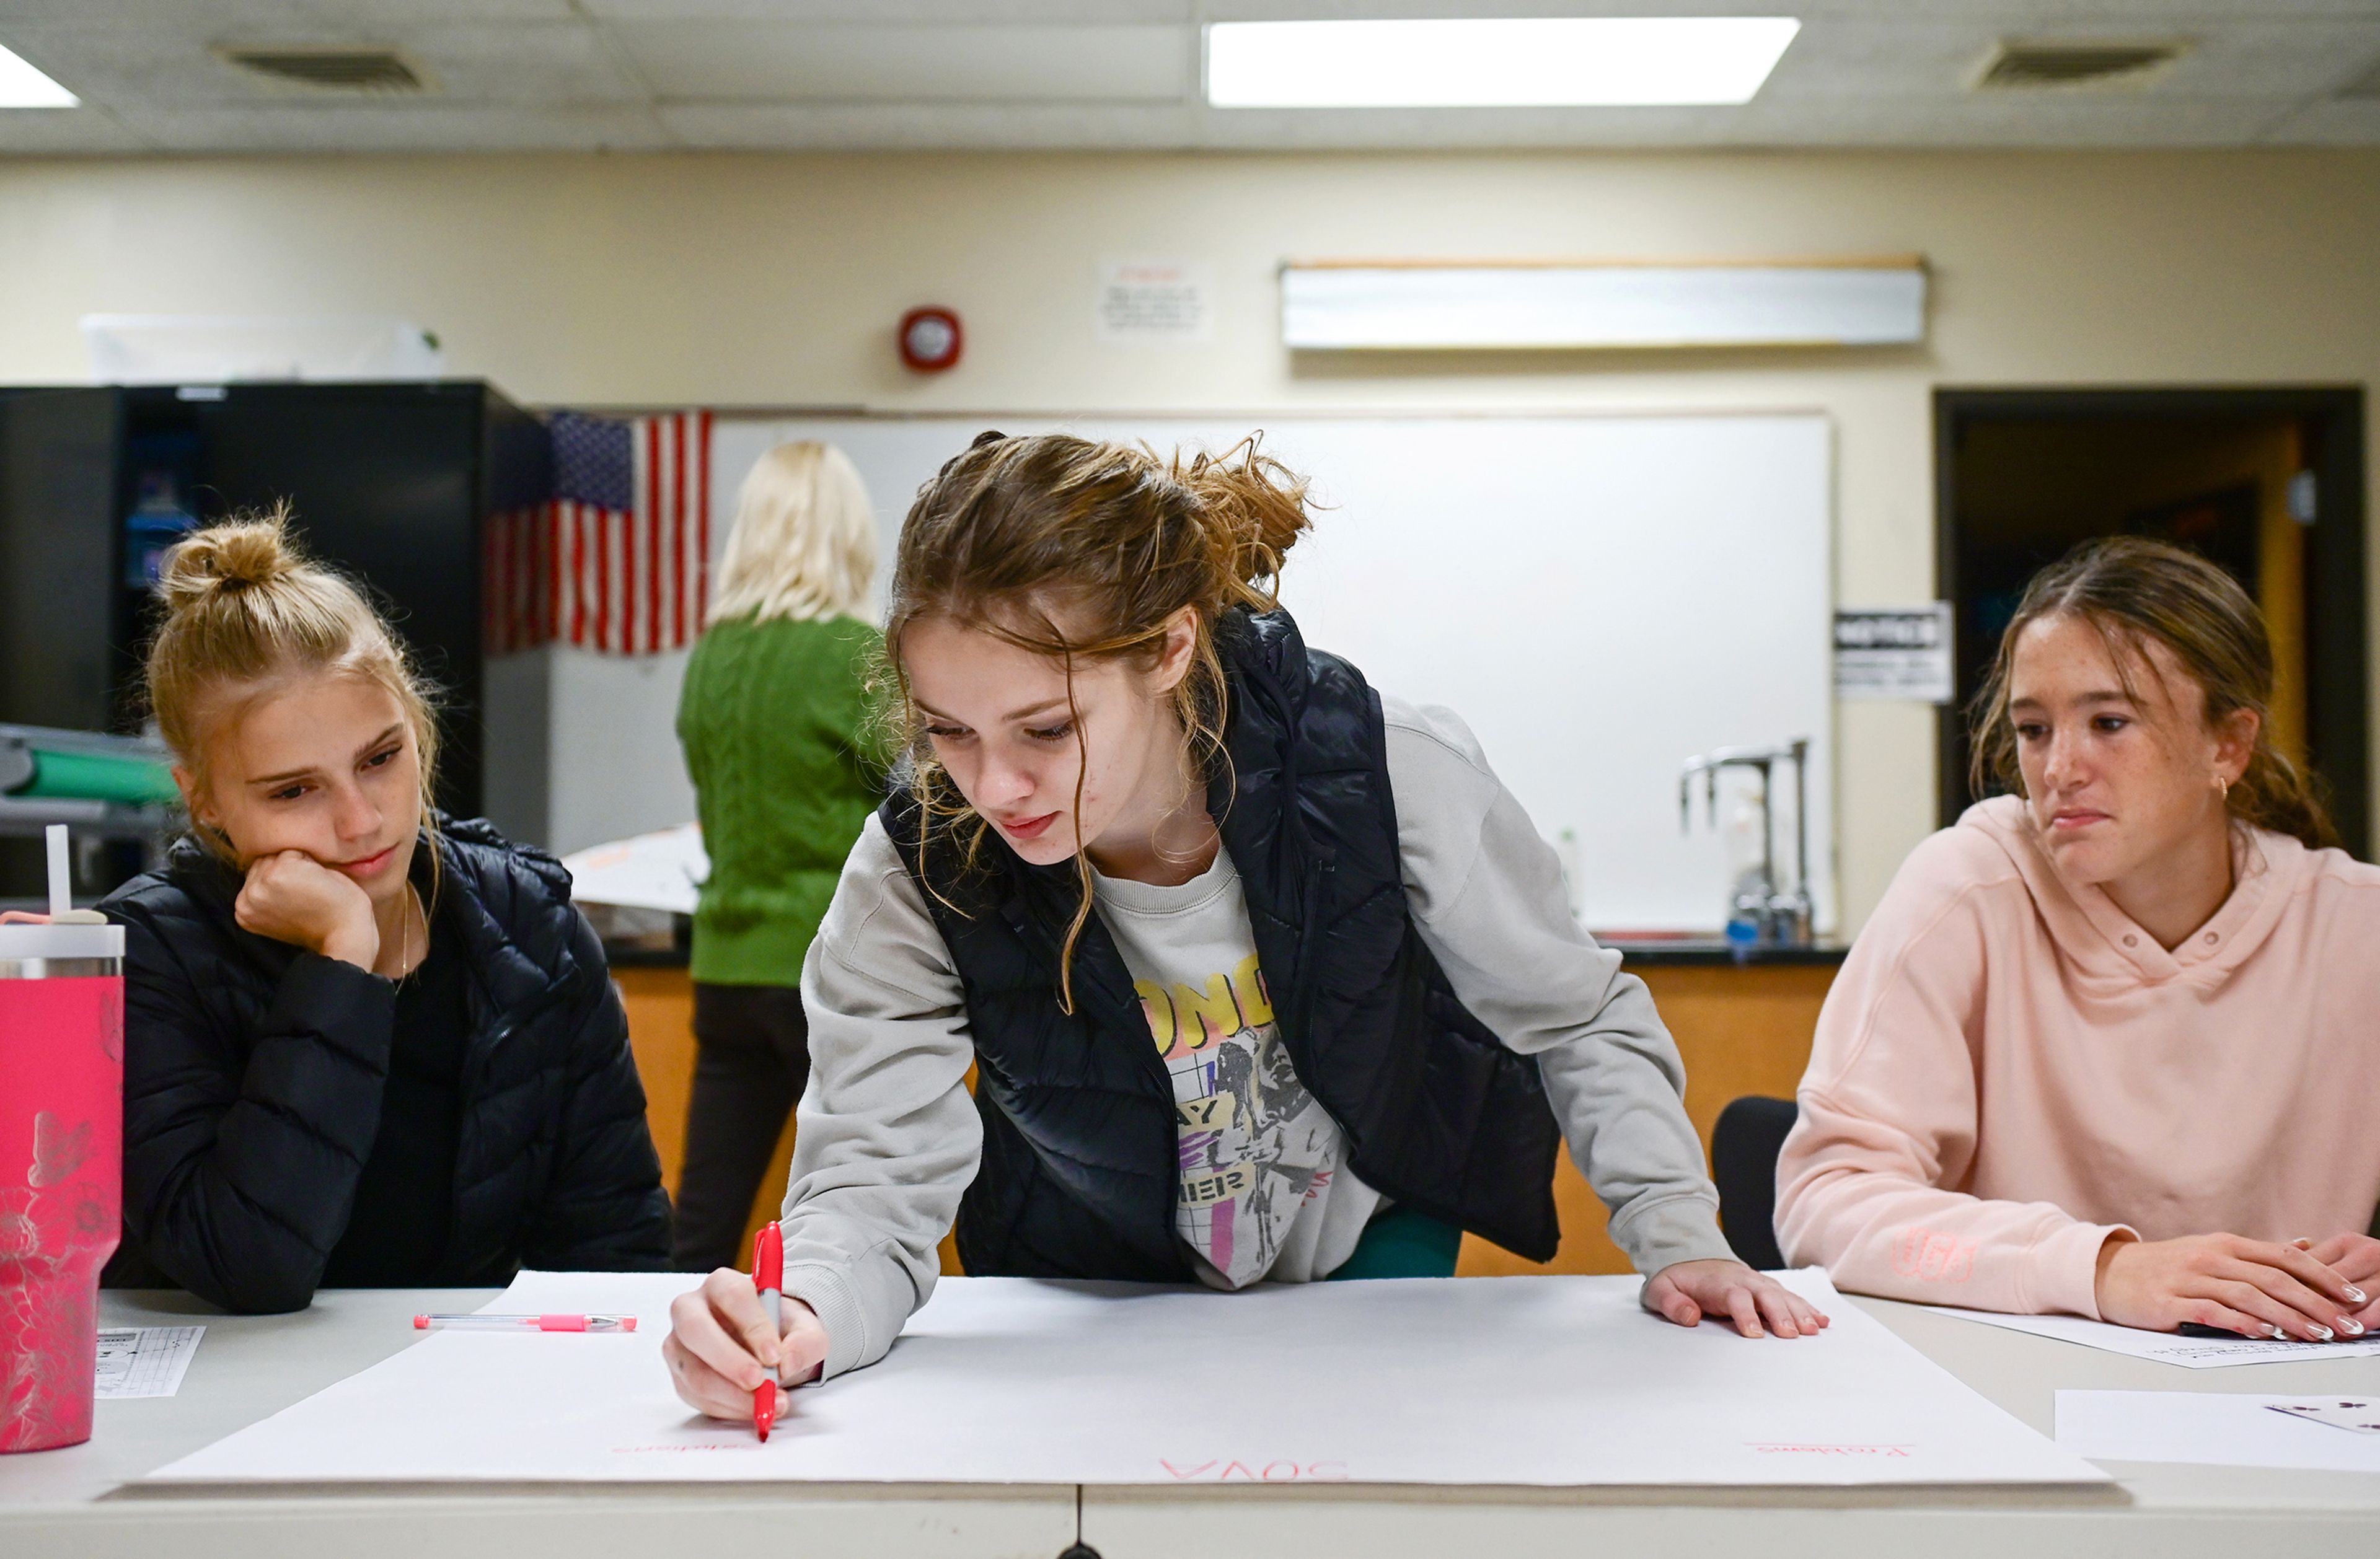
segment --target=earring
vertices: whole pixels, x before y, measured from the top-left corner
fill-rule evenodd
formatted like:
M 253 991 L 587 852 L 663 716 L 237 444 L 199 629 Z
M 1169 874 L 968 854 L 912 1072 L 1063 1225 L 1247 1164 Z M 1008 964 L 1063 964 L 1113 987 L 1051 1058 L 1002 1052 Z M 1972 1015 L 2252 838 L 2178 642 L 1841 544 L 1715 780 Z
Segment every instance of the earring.
M 2218 800 L 2228 804 L 2228 793 L 2231 783 L 2218 772 L 2214 777 L 2214 784 L 2218 795 Z

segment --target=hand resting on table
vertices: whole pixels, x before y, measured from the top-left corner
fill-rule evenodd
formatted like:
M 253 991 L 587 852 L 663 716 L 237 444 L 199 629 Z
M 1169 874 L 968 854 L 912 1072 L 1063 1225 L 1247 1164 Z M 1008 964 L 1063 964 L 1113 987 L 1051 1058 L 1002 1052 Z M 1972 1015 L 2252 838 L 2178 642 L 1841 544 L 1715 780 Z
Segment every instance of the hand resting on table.
M 2324 1251 L 2351 1251 L 2342 1240 L 2380 1246 L 2359 1236 L 2340 1236 L 2315 1251 L 2306 1239 L 2284 1243 L 2254 1240 L 2229 1234 L 2211 1234 L 2155 1241 L 2109 1239 L 2099 1253 L 2095 1293 L 2103 1320 L 2148 1330 L 2171 1331 L 2187 1322 L 2258 1339 L 2291 1338 L 2311 1343 L 2362 1337 L 2375 1318 L 2358 1319 L 2356 1311 L 2368 1304 L 2366 1291 L 2324 1258 Z
M 1815 1335 L 1830 1323 L 1830 1318 L 1773 1279 L 1736 1261 L 1714 1260 L 1682 1261 L 1661 1270 L 1647 1283 L 1644 1303 L 1675 1323 L 1691 1328 L 1706 1313 L 1730 1321 L 1742 1336 L 1756 1338 L 1772 1333 L 1782 1339 Z
M 2362 1233 L 2341 1233 L 2321 1242 L 2301 1239 L 2293 1242 L 2370 1298 L 2350 1318 L 2370 1332 L 2380 1327 L 2380 1239 Z

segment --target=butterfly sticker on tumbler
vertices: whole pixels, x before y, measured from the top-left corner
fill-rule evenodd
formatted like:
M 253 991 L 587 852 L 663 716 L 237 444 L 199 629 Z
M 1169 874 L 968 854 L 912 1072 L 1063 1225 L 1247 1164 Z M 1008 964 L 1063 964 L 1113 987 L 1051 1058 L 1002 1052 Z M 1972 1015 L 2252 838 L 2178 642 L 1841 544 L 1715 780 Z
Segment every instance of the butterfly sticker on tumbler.
M 91 1122 L 83 1121 L 69 1130 L 64 1127 L 55 1113 L 44 1110 L 36 1113 L 34 1124 L 34 1160 L 26 1182 L 36 1190 L 61 1185 L 80 1167 L 89 1154 L 92 1130 Z

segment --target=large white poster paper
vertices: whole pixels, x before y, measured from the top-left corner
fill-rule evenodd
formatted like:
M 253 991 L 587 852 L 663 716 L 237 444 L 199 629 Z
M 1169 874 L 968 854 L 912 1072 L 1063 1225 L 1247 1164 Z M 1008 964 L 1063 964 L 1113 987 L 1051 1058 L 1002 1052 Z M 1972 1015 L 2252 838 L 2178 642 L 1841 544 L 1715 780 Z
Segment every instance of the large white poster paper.
M 946 1279 L 884 1363 L 795 1394 L 793 1409 L 763 1446 L 748 1428 L 694 1418 L 672 1395 L 659 1355 L 670 1299 L 691 1281 L 669 1275 L 525 1274 L 494 1309 L 634 1311 L 643 1323 L 632 1335 L 438 1334 L 368 1371 L 154 1474 L 158 1482 L 808 1480 L 1043 1484 L 1336 1481 L 1510 1485 L 1793 1485 L 2100 1482 L 2105 1476 L 1985 1401 L 1836 1294 L 1815 1271 L 1791 1280 L 1833 1314 L 1834 1328 L 1814 1340 L 1747 1342 L 1711 1323 L 1688 1332 L 1641 1311 L 1633 1277 L 1400 1280 L 1268 1287 L 1239 1294 L 1008 1279 Z

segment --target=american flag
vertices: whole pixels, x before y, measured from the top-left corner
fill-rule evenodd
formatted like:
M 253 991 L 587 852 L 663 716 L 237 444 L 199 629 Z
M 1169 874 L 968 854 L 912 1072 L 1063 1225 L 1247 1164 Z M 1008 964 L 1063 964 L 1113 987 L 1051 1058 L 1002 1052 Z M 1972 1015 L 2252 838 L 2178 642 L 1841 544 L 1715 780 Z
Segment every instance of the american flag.
M 487 528 L 488 650 L 498 654 L 558 641 L 613 654 L 650 654 L 686 646 L 703 630 L 709 596 L 710 412 L 694 411 L 622 420 L 559 411 L 547 418 L 552 454 L 552 496 L 543 504 L 494 517 Z

